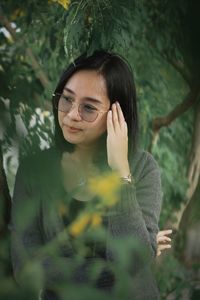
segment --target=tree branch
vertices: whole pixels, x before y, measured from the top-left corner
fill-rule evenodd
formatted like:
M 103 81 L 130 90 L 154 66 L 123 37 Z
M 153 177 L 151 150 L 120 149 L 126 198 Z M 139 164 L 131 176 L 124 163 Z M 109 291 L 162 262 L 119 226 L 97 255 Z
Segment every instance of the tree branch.
M 30 63 L 34 71 L 36 76 L 40 81 L 44 88 L 45 88 L 50 84 L 49 80 L 44 72 L 41 68 L 34 55 L 31 49 L 29 48 L 26 49 L 26 54 L 30 60 Z
M 163 117 L 158 117 L 154 119 L 153 118 L 152 125 L 153 131 L 157 132 L 158 131 L 164 126 L 168 126 L 178 117 L 179 117 L 189 109 L 197 100 L 200 93 L 200 88 L 198 87 L 199 88 L 195 88 L 189 92 L 184 101 L 179 104 L 167 115 Z
M 200 96 L 200 89 L 199 87 L 195 87 L 189 92 L 184 101 L 179 104 L 167 115 L 163 117 L 158 117 L 153 119 L 152 122 L 152 137 L 151 142 L 149 146 L 148 151 L 151 152 L 153 146 L 156 142 L 158 140 L 159 134 L 160 129 L 163 127 L 169 126 L 176 118 L 181 116 L 184 113 L 192 106 L 193 106 L 196 101 L 197 101 L 199 96 Z
M 29 59 L 29 62 L 33 69 L 37 78 L 38 78 L 44 88 L 46 88 L 50 83 L 48 78 L 37 61 L 32 51 L 28 46 L 26 49 L 26 54 Z M 14 28 L 12 28 L 11 24 L 7 18 L 4 14 L 2 9 L 0 5 L 0 23 L 5 27 L 12 37 L 14 41 L 17 41 L 17 37 L 16 32 Z M 23 42 L 25 43 L 24 40 Z
M 191 89 L 192 87 L 192 79 L 188 70 L 184 64 L 181 60 L 178 60 L 173 57 L 172 56 L 171 58 L 167 52 L 164 52 L 163 58 L 178 71 L 185 81 L 189 86 Z

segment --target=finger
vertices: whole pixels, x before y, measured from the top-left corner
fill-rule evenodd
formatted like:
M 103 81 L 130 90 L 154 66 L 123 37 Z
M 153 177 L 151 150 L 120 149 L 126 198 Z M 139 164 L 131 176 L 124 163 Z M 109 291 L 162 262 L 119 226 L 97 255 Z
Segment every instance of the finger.
M 160 256 L 161 255 L 161 251 L 157 251 L 157 256 Z
M 158 250 L 161 251 L 168 249 L 172 248 L 171 247 L 171 245 L 167 244 L 165 245 L 160 245 L 158 246 Z
M 170 238 L 165 236 L 162 236 L 157 238 L 157 243 L 164 242 L 168 242 L 166 241 L 171 242 L 171 239 Z
M 117 108 L 115 103 L 113 103 L 112 106 L 112 114 L 113 126 L 115 131 L 119 129 L 120 128 L 119 123 Z
M 170 236 L 168 235 L 172 234 L 172 232 L 159 232 L 156 237 L 158 239 L 161 237 L 166 236 Z
M 120 105 L 119 102 L 116 102 L 117 109 L 118 113 L 118 117 L 120 125 L 121 126 L 123 126 L 125 121 L 125 119 Z
M 113 111 L 109 110 L 107 116 L 107 133 L 109 134 L 114 132 L 113 121 L 112 116 L 112 112 Z
M 123 112 L 119 103 L 117 102 L 118 111 L 119 121 L 121 128 L 125 128 L 124 129 L 127 136 L 128 131 L 128 127 L 126 121 L 124 117 Z
M 116 102 L 118 114 L 119 124 L 120 127 L 124 132 L 127 137 L 128 131 L 128 127 L 126 122 L 121 108 L 119 103 L 117 102 Z
M 159 231 L 157 235 L 158 236 L 162 236 L 172 234 L 172 230 L 170 229 L 167 230 Z

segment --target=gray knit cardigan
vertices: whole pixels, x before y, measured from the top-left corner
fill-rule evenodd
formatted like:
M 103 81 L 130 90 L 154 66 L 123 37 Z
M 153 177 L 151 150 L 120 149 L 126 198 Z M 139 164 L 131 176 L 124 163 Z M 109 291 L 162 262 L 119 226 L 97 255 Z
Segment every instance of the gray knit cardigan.
M 155 300 L 159 299 L 159 294 L 157 286 L 151 270 L 151 266 L 155 259 L 157 247 L 156 238 L 158 231 L 158 223 L 161 209 L 162 197 L 161 180 L 160 171 L 157 163 L 151 154 L 141 149 L 137 149 L 130 164 L 133 180 L 132 184 L 124 184 L 120 195 L 120 199 L 115 206 L 111 208 L 108 214 L 108 228 L 109 234 L 105 244 L 106 250 L 106 260 L 111 261 L 115 261 L 116 257 L 112 246 L 114 241 L 121 238 L 130 237 L 135 238 L 147 249 L 148 253 L 146 262 L 142 264 L 138 258 L 133 256 L 133 271 L 132 269 L 133 281 L 127 299 L 142 300 Z M 54 207 L 55 203 L 54 199 L 59 199 L 60 195 L 57 186 L 59 175 L 59 156 L 54 148 L 51 148 L 24 160 L 19 166 L 16 178 L 12 206 L 12 214 L 10 226 L 11 232 L 11 253 L 14 275 L 17 282 L 22 286 L 26 284 L 20 276 L 20 273 L 25 263 L 34 256 L 41 247 L 54 239 L 63 229 L 63 222 L 57 213 L 56 209 L 49 209 Z M 42 264 L 45 274 L 46 286 L 50 286 L 56 281 L 62 280 L 62 275 L 60 271 L 60 266 L 67 265 L 72 250 L 69 245 L 66 248 L 64 244 L 58 261 L 52 257 L 46 257 L 42 260 Z M 46 297 L 45 299 L 55 299 Z M 23 213 L 23 220 L 21 217 Z

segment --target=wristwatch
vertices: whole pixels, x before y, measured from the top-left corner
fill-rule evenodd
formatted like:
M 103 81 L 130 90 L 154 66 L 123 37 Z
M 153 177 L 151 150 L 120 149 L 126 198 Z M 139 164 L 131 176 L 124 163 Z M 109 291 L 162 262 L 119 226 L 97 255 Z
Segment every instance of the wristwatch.
M 130 174 L 129 172 L 128 176 L 121 177 L 122 182 L 125 183 L 130 183 L 128 184 L 132 183 L 133 180 L 131 172 Z

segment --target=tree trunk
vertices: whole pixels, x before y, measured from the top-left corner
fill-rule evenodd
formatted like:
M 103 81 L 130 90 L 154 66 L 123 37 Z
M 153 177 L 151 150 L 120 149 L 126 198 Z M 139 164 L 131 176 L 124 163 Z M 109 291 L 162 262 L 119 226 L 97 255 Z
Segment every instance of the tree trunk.
M 8 229 L 8 225 L 10 221 L 11 207 L 11 199 L 8 186 L 5 172 L 3 166 L 3 157 L 2 153 L 1 144 L 0 145 L 0 201 L 1 207 L 0 205 L 1 210 L 0 227 L 0 231 L 1 249 L 3 246 L 4 250 L 2 253 L 6 253 L 7 256 L 5 257 L 1 255 L 0 256 L 0 260 L 4 262 L 3 266 L 5 275 L 7 276 L 11 274 L 11 263 L 9 254 L 10 252 L 10 244 L 9 246 L 10 234 Z M 6 252 L 5 250 L 6 247 Z
M 199 103 L 196 111 L 196 115 L 194 124 L 193 141 L 192 145 L 191 158 L 189 168 L 189 179 L 190 185 L 187 191 L 187 195 L 188 201 L 182 205 L 180 210 L 176 213 L 177 221 L 173 226 L 178 229 L 173 244 L 175 252 L 175 255 L 181 263 L 187 268 L 188 272 L 187 279 L 189 285 L 182 290 L 182 294 L 180 299 L 188 300 L 191 299 L 199 299 L 199 293 L 200 271 L 199 265 L 200 259 L 200 189 L 200 157 L 199 153 L 200 149 L 200 103 Z M 166 297 L 167 300 L 173 300 L 177 299 L 177 292 L 176 290 Z M 191 291 L 189 286 L 192 286 L 192 293 Z
M 190 161 L 188 169 L 188 176 L 189 186 L 186 192 L 186 201 L 183 202 L 180 207 L 178 211 L 175 211 L 168 221 L 166 223 L 166 227 L 170 227 L 174 229 L 175 231 L 179 229 L 179 225 L 183 216 L 184 212 L 190 204 L 190 201 L 192 201 L 194 193 L 196 193 L 196 190 L 198 187 L 199 182 L 200 178 L 200 100 L 197 104 L 197 107 L 195 107 L 196 111 L 194 123 L 194 128 L 193 133 L 192 144 L 190 154 Z M 176 220 L 172 222 L 171 220 Z
M 180 233 L 184 236 L 183 243 L 183 248 L 182 257 L 184 262 L 186 266 L 191 266 L 195 263 L 199 263 L 200 261 L 200 233 L 199 235 L 200 229 L 200 179 L 197 186 L 197 187 L 189 203 L 183 213 L 179 227 L 179 229 Z

